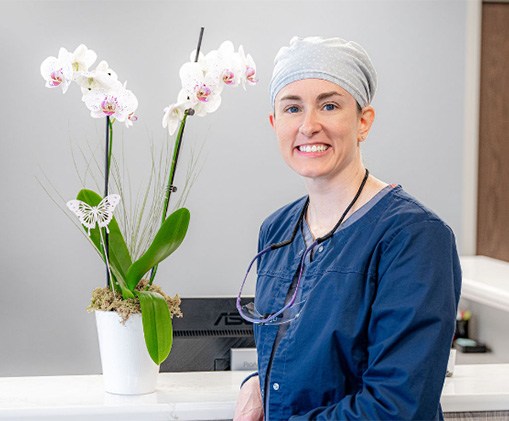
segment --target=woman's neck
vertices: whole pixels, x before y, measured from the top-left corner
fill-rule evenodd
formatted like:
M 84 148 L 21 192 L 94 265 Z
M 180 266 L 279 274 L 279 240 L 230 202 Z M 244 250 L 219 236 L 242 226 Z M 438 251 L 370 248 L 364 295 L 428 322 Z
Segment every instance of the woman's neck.
M 363 165 L 361 165 L 356 168 L 348 172 L 344 172 L 334 180 L 306 180 L 306 186 L 309 195 L 310 201 L 306 217 L 307 222 L 314 238 L 320 237 L 326 234 L 332 230 L 341 216 L 352 201 L 360 187 L 366 171 Z M 363 189 L 360 195 L 345 217 L 344 221 L 375 196 L 378 192 L 384 188 L 387 184 L 370 175 L 367 180 Z

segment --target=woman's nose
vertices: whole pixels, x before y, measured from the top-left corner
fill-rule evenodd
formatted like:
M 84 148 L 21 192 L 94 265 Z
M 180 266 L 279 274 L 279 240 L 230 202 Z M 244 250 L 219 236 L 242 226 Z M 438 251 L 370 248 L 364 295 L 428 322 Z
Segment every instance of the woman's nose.
M 299 129 L 300 133 L 307 137 L 311 137 L 315 134 L 321 130 L 321 125 L 319 121 L 318 117 L 314 111 L 307 111 L 303 113 L 303 118 Z

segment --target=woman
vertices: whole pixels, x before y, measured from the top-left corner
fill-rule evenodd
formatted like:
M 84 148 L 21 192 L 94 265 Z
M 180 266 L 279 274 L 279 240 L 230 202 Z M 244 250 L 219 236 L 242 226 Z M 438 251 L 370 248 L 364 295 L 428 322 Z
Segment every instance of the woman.
M 337 38 L 326 39 L 312 37 L 294 39 L 278 53 L 270 89 L 274 112 L 270 116 L 284 160 L 304 180 L 308 195 L 278 210 L 264 221 L 259 236 L 258 277 L 254 304 L 239 308 L 243 317 L 254 322 L 259 371 L 242 384 L 235 416 L 236 420 L 325 419 L 405 419 L 441 419 L 440 398 L 453 333 L 461 280 L 460 269 L 453 232 L 437 216 L 396 185 L 390 185 L 370 175 L 362 163 L 360 145 L 368 137 L 375 115 L 371 102 L 376 88 L 376 73 L 368 56 L 360 45 Z

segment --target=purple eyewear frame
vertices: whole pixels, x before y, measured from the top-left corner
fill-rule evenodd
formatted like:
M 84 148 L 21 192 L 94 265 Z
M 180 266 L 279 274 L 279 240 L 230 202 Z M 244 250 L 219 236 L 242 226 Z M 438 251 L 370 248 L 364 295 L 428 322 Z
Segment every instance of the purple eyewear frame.
M 273 244 L 259 252 L 252 260 L 249 265 L 245 275 L 239 292 L 237 297 L 236 304 L 237 309 L 241 317 L 245 320 L 255 324 L 269 324 L 277 321 L 277 318 L 281 315 L 288 309 L 292 307 L 295 303 L 302 276 L 304 269 L 306 256 L 312 251 L 315 246 L 319 244 L 319 240 L 315 240 L 305 251 L 303 254 L 299 264 L 299 273 L 294 292 L 290 300 L 280 310 L 265 317 L 259 318 L 246 314 L 241 303 L 241 295 L 251 269 L 255 261 L 263 255 L 272 250 L 280 248 L 282 247 L 274 244 Z M 283 244 L 288 246 L 289 243 Z

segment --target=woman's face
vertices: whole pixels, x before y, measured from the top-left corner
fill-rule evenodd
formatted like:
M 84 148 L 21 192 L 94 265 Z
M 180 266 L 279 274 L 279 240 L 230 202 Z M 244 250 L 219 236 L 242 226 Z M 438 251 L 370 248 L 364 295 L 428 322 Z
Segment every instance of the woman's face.
M 304 79 L 287 85 L 276 95 L 274 113 L 270 115 L 270 122 L 276 133 L 283 158 L 292 169 L 303 177 L 314 179 L 332 180 L 347 168 L 356 168 L 361 162 L 359 143 L 366 138 L 374 118 L 374 110 L 369 105 L 359 112 L 354 98 L 338 85 L 328 81 L 317 79 Z

